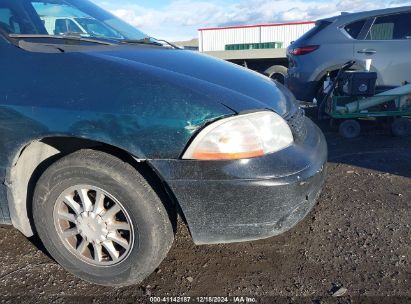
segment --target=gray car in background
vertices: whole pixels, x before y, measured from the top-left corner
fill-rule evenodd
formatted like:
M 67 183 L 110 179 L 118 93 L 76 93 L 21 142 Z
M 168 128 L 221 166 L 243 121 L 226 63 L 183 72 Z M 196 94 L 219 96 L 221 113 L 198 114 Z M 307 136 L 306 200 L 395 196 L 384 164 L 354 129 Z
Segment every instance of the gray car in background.
M 341 65 L 350 60 L 355 60 L 357 63 L 354 69 L 365 69 L 365 59 L 373 59 L 371 70 L 378 73 L 377 87 L 395 87 L 406 81 L 411 82 L 411 6 L 404 7 L 356 13 L 343 13 L 339 16 L 320 20 L 316 23 L 316 27 L 291 44 L 287 51 L 289 62 L 287 84 L 298 100 L 311 102 L 315 98 L 320 98 L 324 81 L 328 73 L 335 76 Z

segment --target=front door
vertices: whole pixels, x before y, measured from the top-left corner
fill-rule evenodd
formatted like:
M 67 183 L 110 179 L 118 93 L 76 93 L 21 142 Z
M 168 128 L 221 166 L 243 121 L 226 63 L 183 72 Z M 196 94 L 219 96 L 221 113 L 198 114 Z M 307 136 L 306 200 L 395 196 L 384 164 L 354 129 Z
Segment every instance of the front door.
M 397 14 L 380 16 L 375 18 L 370 24 L 371 25 L 366 35 L 364 40 L 356 40 L 354 44 L 354 55 L 357 61 L 364 64 L 366 59 L 372 59 L 372 70 L 378 72 L 378 85 L 387 86 L 398 86 L 405 81 L 411 82 L 411 62 L 410 58 L 411 42 L 411 12 Z
M 8 165 L 10 156 L 9 153 L 8 141 L 11 137 L 10 135 L 13 131 L 6 124 L 8 120 L 3 118 L 7 114 L 0 102 L 0 223 L 2 224 L 10 222 L 10 216 L 9 212 L 7 199 L 6 174 L 6 169 Z M 0 101 L 7 99 L 7 92 L 5 88 L 2 88 L 2 84 L 5 77 L 7 77 L 10 72 L 10 65 L 4 64 L 10 60 L 9 54 L 10 55 L 12 54 L 10 52 L 13 47 L 5 40 L 1 34 L 0 35 Z

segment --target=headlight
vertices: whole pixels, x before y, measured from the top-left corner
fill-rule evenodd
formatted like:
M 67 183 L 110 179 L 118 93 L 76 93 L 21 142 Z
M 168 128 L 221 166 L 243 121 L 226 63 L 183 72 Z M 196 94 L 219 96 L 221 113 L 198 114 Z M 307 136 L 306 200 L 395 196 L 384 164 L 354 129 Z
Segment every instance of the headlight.
M 276 113 L 267 111 L 253 113 L 231 117 L 214 122 L 199 133 L 188 148 L 182 159 L 211 160 L 230 160 L 251 158 L 261 156 L 281 150 L 291 145 L 294 141 L 292 133 L 288 125 L 284 119 Z

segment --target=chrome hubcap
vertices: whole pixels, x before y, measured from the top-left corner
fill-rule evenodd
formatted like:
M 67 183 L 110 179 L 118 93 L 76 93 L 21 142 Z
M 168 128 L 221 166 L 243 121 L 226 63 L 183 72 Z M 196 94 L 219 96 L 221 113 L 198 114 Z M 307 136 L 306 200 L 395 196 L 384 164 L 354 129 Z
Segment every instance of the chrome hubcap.
M 133 242 L 133 234 L 130 217 L 119 201 L 115 197 L 103 190 L 92 186 L 84 185 L 79 185 L 65 190 L 60 196 L 56 202 L 53 215 L 56 229 L 65 246 L 77 257 L 90 264 L 98 266 L 107 266 L 119 263 L 125 259 L 132 248 Z
M 103 219 L 101 216 L 93 212 L 84 212 L 76 218 L 77 222 L 78 231 L 85 241 L 89 241 L 95 243 L 100 243 L 106 240 L 109 232 L 107 223 Z

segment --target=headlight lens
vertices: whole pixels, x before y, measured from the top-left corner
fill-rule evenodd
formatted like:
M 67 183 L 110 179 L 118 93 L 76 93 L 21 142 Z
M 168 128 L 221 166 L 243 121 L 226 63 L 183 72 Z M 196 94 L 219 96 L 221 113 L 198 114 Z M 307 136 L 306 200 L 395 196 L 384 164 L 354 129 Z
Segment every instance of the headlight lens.
M 185 153 L 182 159 L 211 160 L 230 160 L 251 158 L 261 156 L 281 150 L 291 145 L 294 141 L 292 133 L 288 125 L 284 119 L 276 113 L 267 111 L 263 111 L 250 114 L 235 116 L 220 120 L 212 124 L 201 131 L 193 141 Z

